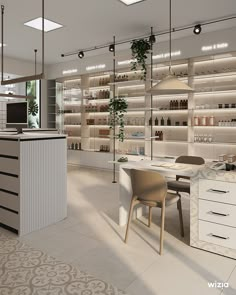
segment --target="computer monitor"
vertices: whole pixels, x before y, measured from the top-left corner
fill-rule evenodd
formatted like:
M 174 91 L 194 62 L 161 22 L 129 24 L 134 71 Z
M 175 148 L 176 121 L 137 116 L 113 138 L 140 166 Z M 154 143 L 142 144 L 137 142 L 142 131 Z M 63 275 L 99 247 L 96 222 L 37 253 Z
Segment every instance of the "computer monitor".
M 15 128 L 17 129 L 17 133 L 22 133 L 22 128 L 27 128 L 28 126 L 28 106 L 27 102 L 14 102 L 12 103 L 7 103 L 7 109 L 6 107 L 7 113 L 7 118 L 6 127 L 9 128 Z

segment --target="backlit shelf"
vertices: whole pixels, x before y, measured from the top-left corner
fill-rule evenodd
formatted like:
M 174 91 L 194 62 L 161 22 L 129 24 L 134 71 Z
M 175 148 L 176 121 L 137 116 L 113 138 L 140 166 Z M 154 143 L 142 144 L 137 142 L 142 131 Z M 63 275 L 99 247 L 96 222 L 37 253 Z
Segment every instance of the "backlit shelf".
M 227 129 L 232 130 L 230 129 L 235 130 L 236 130 L 236 126 L 192 126 L 196 129 Z
M 161 125 L 157 125 L 159 126 L 154 125 L 153 128 L 160 129 L 180 129 L 187 130 L 188 128 L 188 126 L 167 126 L 163 125 L 165 126 Z M 150 127 L 152 126 L 147 125 Z
M 198 145 L 209 145 L 207 146 L 212 145 L 217 145 L 222 146 L 220 145 L 224 146 L 227 145 L 236 146 L 236 142 L 210 142 L 212 143 L 204 142 L 193 142 L 193 144 Z
M 236 112 L 236 108 L 218 108 L 216 109 L 194 109 L 194 112 L 197 113 L 229 113 Z

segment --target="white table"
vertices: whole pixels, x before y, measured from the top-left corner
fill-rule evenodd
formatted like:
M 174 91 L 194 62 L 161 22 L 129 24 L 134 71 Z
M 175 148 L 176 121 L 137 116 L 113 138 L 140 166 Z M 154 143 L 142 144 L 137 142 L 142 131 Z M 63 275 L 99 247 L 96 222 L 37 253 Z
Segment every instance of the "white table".
M 125 163 L 122 165 L 120 165 L 120 196 L 119 219 L 119 225 L 124 227 L 127 223 L 128 215 L 132 194 L 132 190 L 130 174 L 130 169 L 137 169 L 147 171 L 155 171 L 160 173 L 168 177 L 178 175 L 186 176 L 191 177 L 195 176 L 202 167 L 202 166 L 183 164 L 168 163 L 170 165 L 175 165 L 174 168 L 182 168 L 180 169 L 176 169 L 165 167 L 160 166 L 167 163 L 162 161 L 147 161 L 142 161 L 129 163 Z M 137 217 L 142 216 L 142 211 L 143 206 L 142 205 L 135 210 Z

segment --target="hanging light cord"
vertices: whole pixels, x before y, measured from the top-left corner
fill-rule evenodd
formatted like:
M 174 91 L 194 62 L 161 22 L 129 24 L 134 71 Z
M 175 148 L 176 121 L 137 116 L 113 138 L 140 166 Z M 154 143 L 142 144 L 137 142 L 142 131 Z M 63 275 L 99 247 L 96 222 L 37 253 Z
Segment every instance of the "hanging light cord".
M 171 68 L 172 64 L 172 1 L 170 0 L 169 3 L 169 27 L 170 25 L 169 30 L 169 49 L 170 53 L 169 64 L 169 74 L 172 74 Z

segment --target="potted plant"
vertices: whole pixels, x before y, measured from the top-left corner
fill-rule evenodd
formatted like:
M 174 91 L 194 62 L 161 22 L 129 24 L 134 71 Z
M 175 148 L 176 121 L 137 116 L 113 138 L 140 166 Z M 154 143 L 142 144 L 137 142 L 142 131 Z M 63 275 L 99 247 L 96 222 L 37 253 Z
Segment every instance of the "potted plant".
M 113 99 L 110 99 L 109 105 L 110 121 L 110 129 L 114 130 L 115 126 L 118 125 L 119 127 L 119 133 L 115 135 L 117 136 L 115 137 L 119 139 L 119 141 L 123 142 L 125 137 L 124 132 L 124 115 L 127 111 L 128 104 L 125 98 L 117 98 Z
M 132 56 L 133 61 L 131 64 L 131 70 L 133 71 L 137 71 L 138 67 L 141 67 L 142 75 L 141 79 L 142 79 L 146 80 L 147 70 L 146 61 L 151 48 L 150 41 L 145 39 L 140 39 L 138 40 L 134 40 L 131 42 L 131 46 Z
M 38 118 L 36 117 L 38 113 L 39 109 L 38 105 L 35 99 L 31 99 L 28 104 L 28 113 L 29 117 L 28 118 L 28 122 L 29 128 L 38 128 L 39 124 L 38 126 Z

